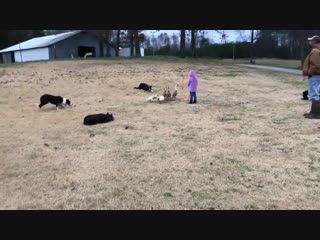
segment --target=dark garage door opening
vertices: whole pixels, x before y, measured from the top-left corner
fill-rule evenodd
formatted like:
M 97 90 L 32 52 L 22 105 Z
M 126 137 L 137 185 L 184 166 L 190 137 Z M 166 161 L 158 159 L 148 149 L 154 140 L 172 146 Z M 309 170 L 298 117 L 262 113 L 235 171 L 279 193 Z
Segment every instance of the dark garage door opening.
M 78 56 L 82 58 L 84 57 L 86 53 L 92 53 L 92 56 L 90 57 L 94 57 L 96 56 L 95 53 L 95 47 L 89 47 L 83 46 L 79 46 L 78 49 Z
M 14 63 L 15 63 L 15 56 L 14 52 L 11 52 L 11 62 Z

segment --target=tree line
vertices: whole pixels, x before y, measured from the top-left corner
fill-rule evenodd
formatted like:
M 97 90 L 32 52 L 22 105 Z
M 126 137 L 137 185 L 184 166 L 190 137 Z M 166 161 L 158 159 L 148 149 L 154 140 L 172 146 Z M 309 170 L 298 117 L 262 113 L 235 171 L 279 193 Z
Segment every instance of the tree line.
M 307 53 L 308 48 L 306 39 L 313 35 L 320 34 L 320 30 L 251 30 L 251 35 L 243 38 L 240 31 L 239 35 L 242 41 L 231 43 L 226 42 L 228 37 L 223 31 L 214 30 L 221 36 L 222 44 L 211 43 L 209 39 L 205 37 L 205 31 L 201 30 L 180 30 L 178 34 L 169 35 L 165 33 L 161 33 L 156 37 L 144 35 L 143 30 L 85 30 L 91 32 L 101 39 L 101 41 L 106 43 L 107 47 L 107 56 L 110 56 L 110 46 L 115 47 L 116 51 L 116 56 L 119 56 L 119 47 L 130 47 L 130 56 L 141 57 L 140 47 L 143 43 L 145 48 L 145 55 L 167 55 L 185 57 L 201 57 L 224 58 L 250 58 L 253 63 L 253 58 L 271 58 L 294 59 L 300 59 L 302 62 Z M 0 30 L 0 49 L 2 49 L 26 40 L 37 37 L 65 32 L 69 30 Z
M 156 37 L 146 37 L 145 42 L 146 51 L 145 52 L 146 55 L 167 55 L 185 57 L 201 57 L 224 58 L 250 58 L 253 63 L 253 58 L 270 58 L 293 59 L 300 59 L 302 62 L 308 52 L 307 38 L 314 35 L 320 35 L 320 30 L 251 30 L 251 34 L 246 37 L 242 37 L 240 32 L 239 35 L 242 40 L 234 43 L 227 42 L 227 37 L 222 31 L 221 35 L 222 43 L 210 43 L 210 40 L 203 35 L 203 31 L 193 30 L 180 30 L 180 35 L 174 34 L 170 37 L 167 33 L 162 33 Z M 187 37 L 189 33 L 189 39 Z

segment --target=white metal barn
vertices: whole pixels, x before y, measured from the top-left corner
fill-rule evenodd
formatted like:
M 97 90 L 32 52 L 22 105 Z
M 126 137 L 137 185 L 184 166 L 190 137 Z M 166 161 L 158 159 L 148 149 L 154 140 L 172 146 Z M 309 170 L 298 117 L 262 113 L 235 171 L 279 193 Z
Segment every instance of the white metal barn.
M 17 51 L 14 52 L 14 56 L 15 62 L 25 62 L 32 61 L 45 60 L 49 60 L 49 48 L 36 48 L 38 49 L 34 49 Z
M 74 57 L 84 57 L 88 53 L 93 57 L 102 57 L 106 56 L 107 48 L 106 44 L 102 42 L 102 40 L 90 33 L 82 30 L 77 30 L 64 33 L 58 34 L 35 38 L 29 40 L 15 45 L 0 51 L 2 57 L 3 63 L 22 62 L 46 60 L 60 59 Z M 110 55 L 115 57 L 115 48 L 110 46 Z

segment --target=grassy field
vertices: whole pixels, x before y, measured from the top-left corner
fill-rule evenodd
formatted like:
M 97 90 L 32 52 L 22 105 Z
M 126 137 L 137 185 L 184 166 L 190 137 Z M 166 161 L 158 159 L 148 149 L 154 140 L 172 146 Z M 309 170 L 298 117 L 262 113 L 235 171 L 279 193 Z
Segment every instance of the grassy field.
M 46 62 L 0 66 L 0 153 L 0 209 L 319 209 L 320 160 L 319 131 L 319 121 L 303 119 L 302 114 L 310 109 L 310 103 L 300 100 L 306 84 L 301 77 L 244 68 L 234 65 L 228 61 L 158 59 L 124 59 Z M 144 102 L 150 94 L 132 88 L 142 82 L 152 84 L 156 93 L 161 93 L 164 86 L 169 84 L 171 88 L 192 68 L 196 70 L 199 80 L 198 105 L 188 105 L 180 90 L 176 101 L 163 104 Z M 45 93 L 62 95 L 71 99 L 77 106 L 57 111 L 51 104 L 38 110 L 39 97 Z M 115 118 L 114 122 L 89 127 L 82 124 L 83 119 L 87 114 L 112 112 Z
M 189 58 L 183 59 L 179 58 L 162 56 L 158 56 L 154 57 L 149 56 L 145 58 L 148 59 L 153 59 L 159 61 L 173 62 L 180 63 L 204 64 L 226 65 L 246 64 L 250 64 L 250 59 L 234 59 L 236 60 L 230 59 L 214 59 L 204 58 L 193 60 L 195 59 Z M 279 67 L 283 68 L 296 69 L 301 69 L 301 64 L 300 60 L 291 60 L 273 59 L 267 58 L 269 59 L 258 58 L 260 59 L 255 59 L 256 64 L 261 65 Z
M 301 61 L 299 60 L 290 60 L 272 59 L 256 59 L 256 64 L 270 66 L 286 68 L 293 69 L 301 69 Z

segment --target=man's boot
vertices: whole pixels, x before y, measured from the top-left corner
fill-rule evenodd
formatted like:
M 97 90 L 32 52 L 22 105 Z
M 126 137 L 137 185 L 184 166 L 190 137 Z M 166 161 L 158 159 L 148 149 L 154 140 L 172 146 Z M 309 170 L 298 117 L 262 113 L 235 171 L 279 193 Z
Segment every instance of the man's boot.
M 304 113 L 304 115 L 303 113 L 304 117 L 311 116 L 313 113 L 315 109 L 315 106 L 314 101 L 316 100 L 312 100 L 311 109 L 309 113 Z
M 312 101 L 313 111 L 312 109 L 312 114 L 304 116 L 307 118 L 310 119 L 320 119 L 320 102 L 319 100 L 317 101 Z

